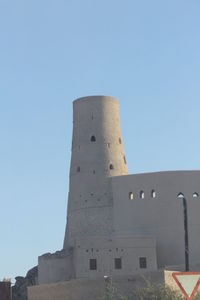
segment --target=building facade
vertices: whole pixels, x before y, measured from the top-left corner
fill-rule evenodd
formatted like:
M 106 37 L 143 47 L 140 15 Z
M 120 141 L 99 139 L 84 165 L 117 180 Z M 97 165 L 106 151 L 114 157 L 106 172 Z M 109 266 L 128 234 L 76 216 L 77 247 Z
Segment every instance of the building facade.
M 92 96 L 75 100 L 73 104 L 73 132 L 69 190 L 66 227 L 63 249 L 53 254 L 48 253 L 39 257 L 38 264 L 38 279 L 39 285 L 66 281 L 83 278 L 88 279 L 102 278 L 104 276 L 128 276 L 161 269 L 171 265 L 185 265 L 186 245 L 189 252 L 188 258 L 192 264 L 200 263 L 200 171 L 172 171 L 129 175 L 120 124 L 119 104 L 117 98 L 102 96 Z M 186 232 L 188 238 L 186 242 Z

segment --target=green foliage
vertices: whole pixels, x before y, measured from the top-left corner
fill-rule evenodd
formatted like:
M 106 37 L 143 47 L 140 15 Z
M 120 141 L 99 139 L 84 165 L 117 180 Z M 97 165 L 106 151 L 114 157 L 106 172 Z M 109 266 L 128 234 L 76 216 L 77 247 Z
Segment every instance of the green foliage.
M 106 300 L 183 300 L 185 299 L 180 292 L 176 291 L 173 290 L 163 284 L 164 285 L 153 285 L 145 279 L 145 283 L 146 283 L 145 287 L 139 287 L 134 289 L 133 294 L 127 297 L 120 294 L 118 292 L 115 286 L 114 286 L 111 278 L 105 282 L 105 294 L 103 299 Z M 193 300 L 200 300 L 200 294 L 199 292 Z

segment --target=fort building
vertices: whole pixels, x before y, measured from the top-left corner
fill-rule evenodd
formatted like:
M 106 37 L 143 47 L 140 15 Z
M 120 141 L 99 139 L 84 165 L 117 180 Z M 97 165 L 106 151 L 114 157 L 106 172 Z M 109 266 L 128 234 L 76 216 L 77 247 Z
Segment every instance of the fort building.
M 29 300 L 41 300 L 52 299 L 45 288 L 58 290 L 57 299 L 76 299 L 72 296 L 61 296 L 65 284 L 67 294 L 67 288 L 72 291 L 77 282 L 81 286 L 81 280 L 85 280 L 84 290 L 86 295 L 91 282 L 99 282 L 106 276 L 116 277 L 120 284 L 126 286 L 123 280 L 146 273 L 157 274 L 168 266 L 177 266 L 177 268 L 185 268 L 186 263 L 194 266 L 200 263 L 200 171 L 171 171 L 129 175 L 120 123 L 119 103 L 117 99 L 107 96 L 91 96 L 78 99 L 73 102 L 73 132 L 66 228 L 63 249 L 52 254 L 48 253 L 40 256 L 38 260 L 38 285 L 29 289 Z M 85 296 L 80 292 L 80 299 L 90 299 Z

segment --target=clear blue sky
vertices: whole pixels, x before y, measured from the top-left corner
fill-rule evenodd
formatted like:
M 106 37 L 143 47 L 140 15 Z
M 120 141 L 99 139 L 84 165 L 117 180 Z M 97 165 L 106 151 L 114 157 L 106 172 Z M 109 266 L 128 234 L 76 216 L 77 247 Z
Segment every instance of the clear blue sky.
M 25 275 L 26 271 L 37 264 L 37 255 L 62 249 L 65 228 L 72 129 L 72 101 L 78 97 L 96 94 L 112 95 L 119 98 L 120 104 L 122 129 L 129 171 L 131 173 L 181 169 L 200 169 L 200 51 L 200 0 L 61 0 L 0 0 L 0 280 L 5 276 L 13 278 L 18 275 Z

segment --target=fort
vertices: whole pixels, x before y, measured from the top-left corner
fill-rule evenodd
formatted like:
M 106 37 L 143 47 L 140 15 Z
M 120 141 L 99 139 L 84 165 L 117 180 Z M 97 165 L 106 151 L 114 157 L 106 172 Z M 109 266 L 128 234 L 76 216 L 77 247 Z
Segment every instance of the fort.
M 120 284 L 126 288 L 127 282 L 141 274 L 158 274 L 161 279 L 161 272 L 168 268 L 184 269 L 195 268 L 200 262 L 200 171 L 170 171 L 129 175 L 120 123 L 119 103 L 117 99 L 107 96 L 91 96 L 78 99 L 73 102 L 73 131 L 69 189 L 66 228 L 63 249 L 52 254 L 48 253 L 40 256 L 38 260 L 38 285 L 29 288 L 29 300 L 62 299 L 88 299 L 89 293 L 92 299 L 96 299 L 91 291 L 95 290 L 94 286 L 101 285 L 104 276 L 116 278 Z M 79 287 L 79 296 L 73 296 L 73 292 Z

